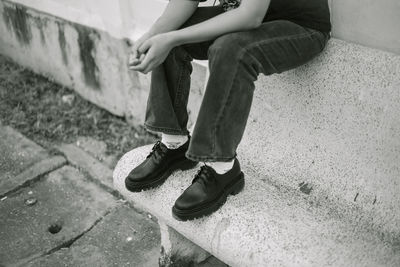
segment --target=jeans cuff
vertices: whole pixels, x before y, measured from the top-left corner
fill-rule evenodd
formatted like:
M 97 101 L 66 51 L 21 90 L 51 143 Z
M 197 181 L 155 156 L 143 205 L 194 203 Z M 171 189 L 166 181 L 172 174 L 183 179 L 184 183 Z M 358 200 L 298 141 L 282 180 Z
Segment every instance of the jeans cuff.
M 162 127 L 157 127 L 149 125 L 145 123 L 144 124 L 145 129 L 151 132 L 162 133 L 173 135 L 189 135 L 189 131 L 186 129 L 187 130 L 178 129 L 174 129 Z

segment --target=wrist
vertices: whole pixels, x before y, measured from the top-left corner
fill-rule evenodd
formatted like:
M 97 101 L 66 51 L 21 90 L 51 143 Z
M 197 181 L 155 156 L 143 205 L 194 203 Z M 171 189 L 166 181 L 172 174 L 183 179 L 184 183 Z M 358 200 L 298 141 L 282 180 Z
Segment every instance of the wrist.
M 176 31 L 171 31 L 165 34 L 167 35 L 166 37 L 173 47 L 178 46 L 183 44 L 180 39 L 179 37 L 179 33 L 178 30 L 174 30 Z

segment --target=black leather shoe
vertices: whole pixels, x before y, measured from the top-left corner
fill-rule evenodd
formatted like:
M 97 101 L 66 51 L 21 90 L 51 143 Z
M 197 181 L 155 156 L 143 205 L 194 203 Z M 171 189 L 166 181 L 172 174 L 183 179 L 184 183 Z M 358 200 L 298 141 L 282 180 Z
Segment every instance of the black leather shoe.
M 236 158 L 232 169 L 226 173 L 221 175 L 215 172 L 215 170 L 208 166 L 202 166 L 198 173 L 196 175 L 192 183 L 176 201 L 172 211 L 173 216 L 178 220 L 184 221 L 193 219 L 208 215 L 215 211 L 225 203 L 228 195 L 237 195 L 244 187 L 244 175 L 240 168 L 240 164 Z
M 125 184 L 127 189 L 132 192 L 138 192 L 142 190 L 150 189 L 160 185 L 176 170 L 186 170 L 192 168 L 197 165 L 197 163 L 186 158 L 185 155 L 189 145 L 190 139 L 183 145 L 176 149 L 168 149 L 164 144 L 159 141 L 154 145 L 150 153 L 143 162 L 131 171 L 125 180 Z

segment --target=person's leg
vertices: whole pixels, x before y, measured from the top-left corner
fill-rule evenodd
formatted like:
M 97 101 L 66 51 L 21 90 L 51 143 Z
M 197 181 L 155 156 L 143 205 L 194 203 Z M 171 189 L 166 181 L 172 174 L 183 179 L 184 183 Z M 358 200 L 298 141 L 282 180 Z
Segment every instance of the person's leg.
M 207 52 L 209 47 L 213 41 L 199 43 L 186 45 L 173 48 L 163 63 L 154 69 L 151 73 L 151 83 L 146 112 L 145 127 L 151 131 L 172 135 L 188 135 L 187 124 L 188 118 L 187 105 L 190 88 L 190 77 L 192 70 L 191 60 L 196 59 L 207 59 Z M 195 12 L 181 28 L 184 28 L 206 20 L 223 12 L 222 8 L 218 7 L 199 7 Z
M 209 63 L 210 75 L 189 148 L 186 156 L 192 160 L 213 162 L 218 161 L 230 161 L 235 158 L 237 147 L 243 135 L 252 102 L 255 81 L 260 73 L 267 75 L 278 73 L 294 68 L 305 63 L 320 53 L 324 48 L 329 36 L 320 32 L 302 27 L 289 21 L 281 20 L 264 23 L 254 30 L 230 33 L 217 38 L 209 48 Z
M 145 126 L 148 130 L 162 133 L 162 140 L 154 145 L 152 151 L 142 163 L 137 166 L 130 172 L 125 181 L 126 188 L 131 191 L 136 192 L 155 187 L 161 184 L 170 176 L 172 172 L 178 169 L 186 170 L 195 166 L 197 162 L 190 160 L 185 157 L 190 141 L 186 125 L 188 120 L 187 107 L 188 97 L 190 89 L 190 75 L 192 71 L 191 61 L 195 58 L 198 59 L 206 59 L 208 48 L 211 45 L 212 41 L 177 47 L 171 50 L 164 63 L 154 69 L 151 75 L 151 86 L 147 108 Z M 208 19 L 223 12 L 220 7 L 202 7 L 197 9 L 193 16 L 181 27 L 186 27 Z
M 213 168 L 206 165 L 202 167 L 192 183 L 176 201 L 172 211 L 174 217 L 179 220 L 188 220 L 210 214 L 219 208 L 226 201 L 228 194 L 236 194 L 244 188 L 244 177 L 236 156 L 236 149 L 242 138 L 252 102 L 255 81 L 260 73 L 268 75 L 285 71 L 306 63 L 324 49 L 329 36 L 314 30 L 304 28 L 291 22 L 282 20 L 268 22 L 253 30 L 226 34 L 216 39 L 209 49 L 209 62 L 210 76 L 186 156 L 192 160 L 210 162 L 211 166 L 215 162 L 233 162 L 232 169 L 223 174 L 217 173 Z

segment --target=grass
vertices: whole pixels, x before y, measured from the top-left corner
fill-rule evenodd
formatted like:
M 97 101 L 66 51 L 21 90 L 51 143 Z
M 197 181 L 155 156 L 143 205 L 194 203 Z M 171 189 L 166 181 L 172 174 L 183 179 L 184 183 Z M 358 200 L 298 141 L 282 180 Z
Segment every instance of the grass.
M 85 100 L 73 91 L 19 66 L 0 55 L 0 122 L 4 125 L 9 125 L 37 143 L 48 148 L 60 143 L 71 143 L 76 141 L 78 137 L 91 137 L 97 140 L 104 141 L 107 145 L 107 154 L 119 156 L 135 147 L 154 142 L 154 136 L 147 133 L 142 127 L 129 125 L 123 118 L 115 116 L 108 112 Z

